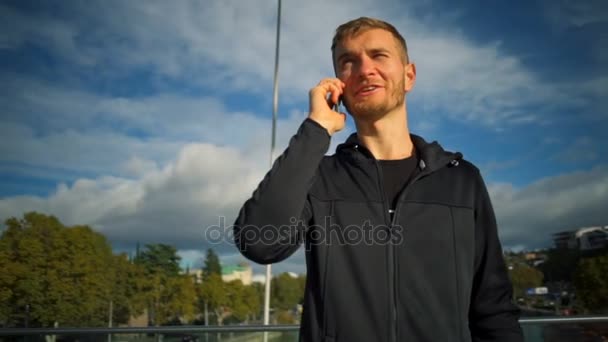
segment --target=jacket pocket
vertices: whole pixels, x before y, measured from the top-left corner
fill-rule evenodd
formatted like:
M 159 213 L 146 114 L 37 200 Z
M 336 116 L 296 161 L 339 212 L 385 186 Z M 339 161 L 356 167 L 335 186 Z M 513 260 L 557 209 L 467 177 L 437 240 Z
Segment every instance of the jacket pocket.
M 456 224 L 451 206 L 433 203 L 410 203 L 403 205 L 399 223 L 403 228 L 403 243 L 396 246 L 397 288 L 396 292 L 399 328 L 397 333 L 400 340 L 443 341 L 462 341 L 464 319 L 467 305 L 464 301 L 461 293 L 463 284 L 459 266 L 460 240 L 458 234 L 460 223 Z M 433 321 L 427 318 L 434 317 Z

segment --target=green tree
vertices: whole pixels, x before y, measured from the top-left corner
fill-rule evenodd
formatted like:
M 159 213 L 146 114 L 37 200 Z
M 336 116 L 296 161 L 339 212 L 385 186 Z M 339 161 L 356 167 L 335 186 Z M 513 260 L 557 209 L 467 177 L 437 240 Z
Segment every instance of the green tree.
M 111 297 L 112 251 L 105 237 L 86 226 L 65 227 L 54 217 L 32 212 L 24 214 L 22 219 L 11 218 L 6 221 L 6 228 L 0 238 L 0 253 L 3 257 L 4 270 L 10 270 L 11 276 L 0 276 L 0 298 L 4 308 L 0 313 L 8 326 L 22 326 L 25 320 L 25 308 L 29 306 L 29 325 L 48 327 L 56 325 L 69 326 L 98 326 L 107 322 L 107 316 Z
M 212 274 L 199 286 L 200 296 L 199 294 L 201 308 L 206 303 L 216 319 L 217 325 L 223 325 L 227 319 L 240 322 L 247 322 L 260 311 L 261 303 L 256 288 L 244 285 L 240 280 L 235 280 L 228 282 L 224 282 L 218 274 Z
M 264 302 L 265 290 L 265 284 L 263 283 L 254 282 L 249 286 L 250 296 L 255 296 L 255 301 L 260 304 L 257 305 L 259 305 L 257 309 L 258 310 L 252 310 L 252 319 L 257 320 L 258 320 L 258 315 L 262 315 L 262 306 Z
M 204 262 L 203 273 L 204 277 L 206 278 L 213 274 L 220 275 L 221 277 L 221 266 L 219 258 L 212 248 L 209 248 L 206 253 L 206 257 Z
M 190 320 L 193 316 L 197 298 L 193 279 L 188 275 L 179 275 L 179 257 L 176 250 L 173 246 L 162 244 L 151 244 L 145 246 L 145 250 L 141 251 L 135 259 L 135 264 L 141 266 L 144 270 L 144 279 L 138 279 L 136 285 L 143 294 L 137 299 L 137 303 L 145 302 L 151 324 L 157 326 L 169 323 L 178 319 Z
M 213 313 L 216 319 L 218 325 L 223 325 L 223 320 L 230 316 L 232 312 L 230 308 L 232 305 L 228 287 L 226 287 L 220 276 L 216 274 L 212 274 L 204 280 L 200 288 L 200 297 L 202 301 L 202 304 L 207 303 L 208 307 Z
M 509 273 L 512 282 L 514 293 L 515 298 L 523 297 L 526 293 L 527 289 L 541 286 L 543 283 L 543 273 L 535 268 L 528 265 L 524 263 L 515 263 L 510 270 Z
M 154 309 L 156 324 L 165 324 L 171 321 L 180 320 L 190 321 L 194 316 L 196 300 L 196 293 L 193 280 L 190 276 L 184 275 L 180 275 L 166 278 L 160 282 L 162 284 L 155 294 L 156 303 Z
M 263 297 L 260 297 L 256 288 L 252 285 L 246 286 L 245 285 L 242 294 L 243 302 L 247 309 L 247 312 L 245 320 L 247 323 L 251 319 L 255 319 L 260 312 L 262 307 Z
M 145 246 L 145 250 L 140 252 L 135 259 L 135 263 L 143 266 L 149 274 L 160 273 L 158 272 L 171 276 L 175 276 L 179 274 L 180 268 L 179 263 L 181 259 L 179 256 L 175 247 L 165 244 L 149 244 Z
M 143 313 L 146 308 L 145 288 L 148 281 L 145 270 L 141 265 L 137 265 L 129 261 L 127 254 L 114 255 L 113 264 L 113 274 L 111 280 L 113 285 L 111 298 L 113 306 L 113 324 L 127 323 L 130 317 Z
M 5 250 L 0 249 L 0 269 L 3 270 L 0 274 L 0 326 L 8 326 L 11 321 L 13 311 L 10 305 L 13 298 L 13 290 L 15 286 L 17 269 L 16 269 L 17 265 L 9 259 L 9 253 Z
M 278 309 L 289 310 L 294 308 L 297 304 L 302 302 L 304 293 L 303 283 L 300 277 L 294 277 L 286 272 L 274 277 L 271 283 L 271 306 Z
M 581 259 L 580 263 L 574 278 L 575 290 L 577 296 L 583 303 L 585 308 L 593 313 L 601 314 L 608 313 L 608 254 L 599 256 L 586 258 Z

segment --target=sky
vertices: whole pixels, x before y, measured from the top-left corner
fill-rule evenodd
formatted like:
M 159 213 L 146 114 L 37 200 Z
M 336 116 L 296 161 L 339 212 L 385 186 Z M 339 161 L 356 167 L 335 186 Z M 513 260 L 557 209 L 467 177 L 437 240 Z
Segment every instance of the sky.
M 0 221 L 32 210 L 56 216 L 66 225 L 87 224 L 106 236 L 116 251 L 134 251 L 136 244 L 167 243 L 176 246 L 185 266 L 200 267 L 207 248 L 215 248 L 224 265 L 245 261 L 233 245 L 210 240 L 209 231 L 216 227 L 228 228 L 269 167 L 277 11 L 277 1 L 262 0 L 164 1 L 4 1 L 0 3 Z M 273 158 L 282 152 L 308 112 L 308 92 L 321 78 L 333 76 L 330 47 L 336 26 L 363 15 L 390 21 L 404 36 L 417 71 L 416 85 L 407 98 L 410 130 L 430 141 L 437 141 L 446 149 L 460 152 L 480 169 L 488 187 L 497 218 L 500 238 L 506 250 L 530 250 L 552 246 L 551 233 L 590 226 L 608 225 L 608 163 L 603 158 L 608 152 L 608 1 L 512 1 L 508 2 L 359 0 L 331 1 L 311 0 L 282 2 L 279 55 L 277 146 Z M 306 272 L 303 248 L 273 268 L 273 272 Z M 334 135 L 328 154 L 355 129 L 351 117 L 345 130 Z M 254 264 L 254 272 L 263 273 L 263 267 Z

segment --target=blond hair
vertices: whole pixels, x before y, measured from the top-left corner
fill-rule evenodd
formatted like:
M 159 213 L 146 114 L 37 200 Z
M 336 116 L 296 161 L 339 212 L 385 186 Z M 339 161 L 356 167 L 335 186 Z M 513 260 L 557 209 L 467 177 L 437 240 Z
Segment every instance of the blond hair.
M 378 19 L 366 17 L 362 17 L 346 22 L 338 27 L 333 38 L 331 48 L 333 61 L 335 58 L 335 47 L 346 38 L 353 37 L 360 33 L 362 33 L 371 29 L 381 29 L 390 32 L 396 40 L 401 51 L 403 61 L 409 64 L 409 59 L 406 41 L 396 28 L 389 23 Z

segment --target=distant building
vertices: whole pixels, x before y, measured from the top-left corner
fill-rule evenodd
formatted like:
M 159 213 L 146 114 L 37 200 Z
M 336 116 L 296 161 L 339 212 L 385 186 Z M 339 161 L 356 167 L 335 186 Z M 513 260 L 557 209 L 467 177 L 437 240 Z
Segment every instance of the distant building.
M 222 266 L 222 281 L 228 282 L 234 280 L 241 280 L 244 285 L 251 285 L 252 281 L 252 269 L 250 265 L 246 263 L 241 263 L 237 265 Z
M 608 226 L 600 227 L 596 227 L 580 228 L 576 233 L 577 242 L 579 242 L 579 248 L 582 250 L 589 250 L 603 248 L 608 246 Z
M 528 252 L 524 254 L 524 259 L 526 263 L 530 266 L 537 267 L 543 263 L 547 260 L 547 256 L 545 253 L 539 252 Z
M 576 236 L 576 231 L 566 231 L 553 234 L 553 238 L 556 249 L 573 249 L 577 248 L 577 244 L 575 236 Z
M 193 271 L 191 270 L 189 274 L 193 277 L 195 283 L 197 284 L 201 284 L 203 280 L 203 271 L 202 269 L 198 269 Z
M 569 249 L 590 250 L 608 247 L 608 226 L 596 226 L 594 227 L 586 227 L 580 228 L 574 231 L 566 231 L 553 234 L 553 238 L 556 248 L 561 249 Z

